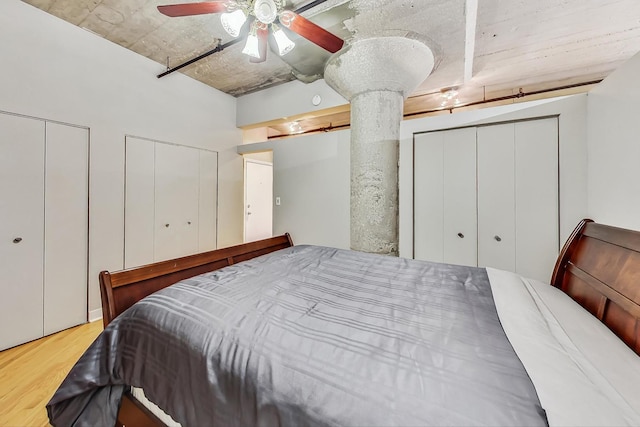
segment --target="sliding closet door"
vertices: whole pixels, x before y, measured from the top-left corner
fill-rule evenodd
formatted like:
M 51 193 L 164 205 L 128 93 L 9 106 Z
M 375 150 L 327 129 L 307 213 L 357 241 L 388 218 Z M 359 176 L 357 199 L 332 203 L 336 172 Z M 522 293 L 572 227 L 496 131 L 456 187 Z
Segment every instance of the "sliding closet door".
M 216 226 L 217 224 L 217 164 L 218 160 L 216 152 L 200 150 L 199 155 L 199 206 L 198 251 L 202 252 L 217 249 L 217 244 Z
M 559 250 L 558 166 L 558 131 L 557 118 L 550 118 L 515 123 L 515 187 L 516 201 L 515 205 L 516 229 L 516 264 L 515 271 L 524 276 L 548 282 L 551 276 Z
M 516 272 L 524 276 L 544 281 L 549 281 L 559 249 L 558 162 L 558 135 L 556 118 L 551 118 L 482 127 L 478 127 L 478 266 L 488 266 Z
M 444 150 L 444 131 L 415 135 L 414 140 L 414 259 L 438 262 L 444 262 L 443 244 L 444 234 L 443 229 L 444 217 L 443 194 L 444 166 L 443 162 Z
M 126 167 L 125 172 L 125 255 L 124 263 L 125 269 L 154 262 L 154 204 L 155 168 L 154 164 L 155 150 L 155 142 L 148 140 L 127 136 L 125 142 Z
M 155 143 L 155 229 L 154 256 L 156 261 L 164 260 L 196 253 L 198 249 L 199 181 L 199 151 L 188 147 Z
M 476 128 L 464 128 L 445 132 L 443 141 L 444 145 L 443 160 L 444 167 L 443 182 L 443 204 L 444 208 L 443 225 L 444 238 L 443 243 L 443 262 L 447 263 L 473 266 L 477 266 L 477 218 L 476 195 Z
M 127 268 L 215 249 L 217 245 L 216 237 L 217 223 L 217 152 L 126 136 L 125 246 L 125 267 Z
M 476 128 L 459 129 L 425 133 L 415 137 L 414 196 L 415 258 L 425 260 L 473 266 L 477 265 L 476 158 Z
M 510 271 L 515 271 L 516 263 L 515 224 L 514 208 L 515 204 L 514 123 L 508 124 L 486 126 L 477 128 L 478 206 L 478 266 L 483 267 L 487 266 Z
M 87 321 L 88 194 L 88 129 L 47 122 L 46 127 L 45 219 L 44 294 L 44 331 L 45 335 L 83 323 Z
M 558 153 L 557 117 L 501 124 L 432 132 L 415 136 L 414 157 L 414 258 L 455 264 L 487 266 L 516 272 L 526 277 L 548 282 L 559 248 Z
M 45 153 L 44 148 L 45 122 L 0 113 L 0 315 L 0 350 L 43 336 L 43 283 L 44 189 Z

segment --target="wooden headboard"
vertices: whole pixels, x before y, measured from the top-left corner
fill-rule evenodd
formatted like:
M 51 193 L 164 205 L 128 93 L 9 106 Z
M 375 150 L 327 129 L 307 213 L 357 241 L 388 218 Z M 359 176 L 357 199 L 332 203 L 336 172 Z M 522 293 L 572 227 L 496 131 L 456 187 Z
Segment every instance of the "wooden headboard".
M 184 257 L 160 262 L 115 272 L 102 271 L 99 276 L 103 315 L 103 322 L 105 327 L 116 317 L 136 302 L 150 294 L 184 279 L 222 268 L 235 263 L 243 261 L 288 247 L 293 246 L 291 236 L 287 233 L 280 236 Z
M 561 289 L 605 324 L 639 355 L 640 353 L 640 232 L 633 231 L 595 223 L 591 220 L 586 219 L 581 221 L 563 248 L 556 263 L 551 281 L 552 285 Z

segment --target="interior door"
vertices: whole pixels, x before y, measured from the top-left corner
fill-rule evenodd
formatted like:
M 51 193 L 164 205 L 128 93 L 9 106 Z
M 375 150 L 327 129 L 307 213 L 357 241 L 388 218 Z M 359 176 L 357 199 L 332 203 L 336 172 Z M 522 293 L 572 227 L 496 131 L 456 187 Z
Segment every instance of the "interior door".
M 273 217 L 273 207 L 272 203 L 273 195 L 273 167 L 271 164 L 248 159 L 245 159 L 245 236 L 244 241 L 249 242 L 272 237 Z
M 45 121 L 36 120 L 0 113 L 0 270 L 2 274 L 0 283 L 0 350 L 8 348 L 43 336 L 43 291 L 44 221 Z
M 478 216 L 478 266 L 483 267 L 487 266 L 510 271 L 515 271 L 516 248 L 515 239 L 515 197 L 514 176 L 515 172 L 514 153 L 514 123 L 478 127 L 477 132 Z
M 46 335 L 87 322 L 87 299 L 88 213 L 88 129 L 47 122 L 46 127 L 45 217 L 44 296 L 44 334 Z

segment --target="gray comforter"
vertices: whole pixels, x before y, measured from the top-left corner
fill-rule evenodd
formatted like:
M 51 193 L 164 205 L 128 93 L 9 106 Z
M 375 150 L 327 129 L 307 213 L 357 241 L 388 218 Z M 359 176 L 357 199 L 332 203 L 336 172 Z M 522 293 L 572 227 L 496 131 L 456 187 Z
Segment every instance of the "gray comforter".
M 342 426 L 546 425 L 546 418 L 530 379 L 504 333 L 497 315 L 485 269 L 431 263 L 313 246 L 296 246 L 178 283 L 144 299 L 113 321 L 79 360 L 46 407 L 54 426 L 85 425 L 114 425 L 119 400 L 127 384 L 143 388 L 147 396 L 184 426 Z

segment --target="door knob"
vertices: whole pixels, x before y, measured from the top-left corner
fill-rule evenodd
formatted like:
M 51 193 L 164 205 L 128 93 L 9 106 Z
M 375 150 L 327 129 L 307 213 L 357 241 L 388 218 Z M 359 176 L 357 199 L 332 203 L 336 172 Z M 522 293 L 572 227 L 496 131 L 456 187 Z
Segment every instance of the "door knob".
M 464 234 L 460 232 L 456 234 L 458 235 L 457 236 L 460 238 L 464 238 Z
M 18 238 L 14 238 L 13 241 L 14 244 L 20 243 L 22 240 L 22 238 L 20 237 L 16 237 Z
M 494 239 L 498 242 L 500 242 L 502 240 L 500 236 L 496 235 L 495 237 L 494 235 Z
M 170 225 L 169 223 L 166 223 L 165 226 L 166 227 L 168 228 Z

